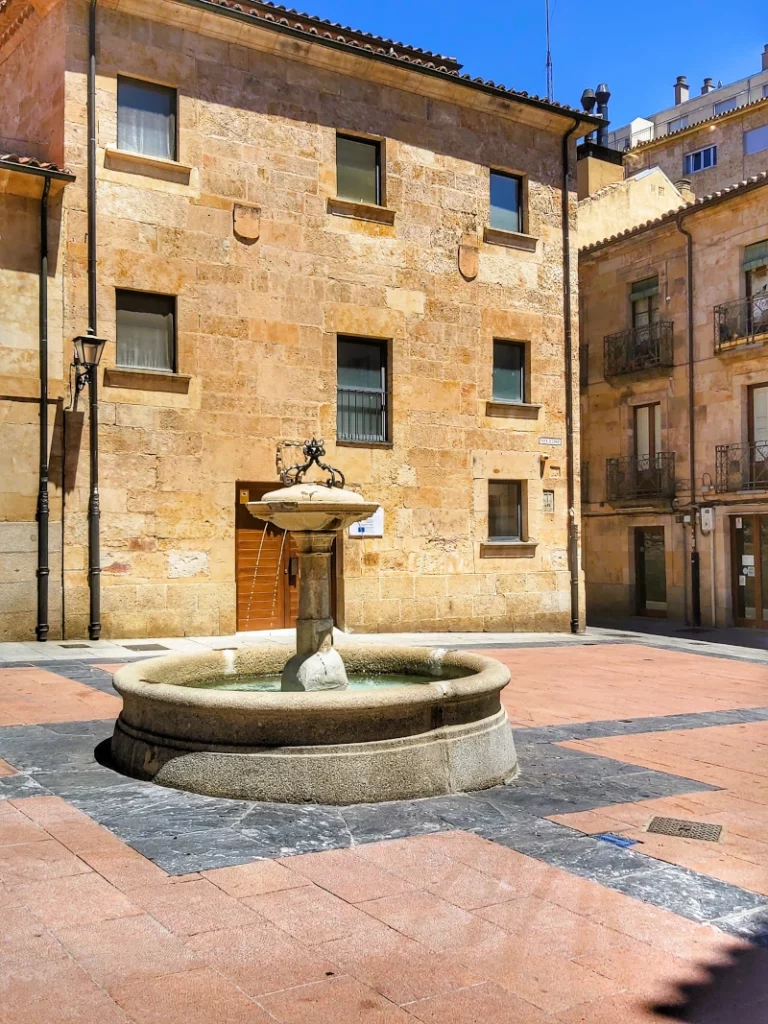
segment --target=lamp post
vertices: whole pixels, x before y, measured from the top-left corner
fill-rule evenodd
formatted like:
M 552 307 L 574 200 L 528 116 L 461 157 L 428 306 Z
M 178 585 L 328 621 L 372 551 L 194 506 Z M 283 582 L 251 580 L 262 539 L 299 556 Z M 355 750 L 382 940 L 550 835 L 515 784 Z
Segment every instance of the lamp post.
M 100 636 L 100 515 L 98 481 L 98 381 L 97 370 L 106 341 L 90 334 L 74 338 L 76 385 L 76 397 L 88 384 L 89 390 L 89 441 L 90 463 L 90 489 L 88 511 L 88 576 L 90 596 L 90 603 L 88 633 L 91 640 L 98 640 Z

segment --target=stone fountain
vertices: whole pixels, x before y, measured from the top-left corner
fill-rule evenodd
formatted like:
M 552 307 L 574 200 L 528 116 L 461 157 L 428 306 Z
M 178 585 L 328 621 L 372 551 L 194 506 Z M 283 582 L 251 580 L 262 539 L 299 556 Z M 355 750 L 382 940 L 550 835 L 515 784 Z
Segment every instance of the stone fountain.
M 344 475 L 322 462 L 323 443 L 314 439 L 303 446 L 306 460 L 281 474 L 284 486 L 247 505 L 250 513 L 294 535 L 299 557 L 299 611 L 296 653 L 286 661 L 284 647 L 271 643 L 189 655 L 172 655 L 125 666 L 114 674 L 114 685 L 124 702 L 110 746 L 113 765 L 128 775 L 167 786 L 214 796 L 295 803 L 347 804 L 411 798 L 482 789 L 511 781 L 518 771 L 513 735 L 499 695 L 509 680 L 509 670 L 497 661 L 468 652 L 350 643 L 340 651 L 334 647 L 330 599 L 331 546 L 339 531 L 373 513 L 379 506 L 344 488 Z M 314 464 L 329 475 L 325 483 L 307 483 L 302 478 Z

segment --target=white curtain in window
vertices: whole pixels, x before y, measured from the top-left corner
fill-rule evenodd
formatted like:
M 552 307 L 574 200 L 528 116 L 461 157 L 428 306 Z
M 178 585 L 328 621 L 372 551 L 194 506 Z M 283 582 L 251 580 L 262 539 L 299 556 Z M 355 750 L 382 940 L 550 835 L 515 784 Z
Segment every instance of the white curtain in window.
M 172 317 L 168 314 L 120 309 L 117 314 L 117 365 L 123 367 L 173 371 L 173 340 Z
M 174 147 L 175 125 L 175 95 L 172 90 L 149 83 L 142 83 L 120 78 L 118 89 L 118 147 L 123 150 L 164 159 L 175 159 Z

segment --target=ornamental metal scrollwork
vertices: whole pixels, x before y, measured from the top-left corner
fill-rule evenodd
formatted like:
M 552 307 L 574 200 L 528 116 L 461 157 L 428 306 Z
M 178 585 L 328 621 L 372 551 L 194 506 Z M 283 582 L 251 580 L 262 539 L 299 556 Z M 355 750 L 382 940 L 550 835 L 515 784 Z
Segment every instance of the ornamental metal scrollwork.
M 345 484 L 344 474 L 339 470 L 321 461 L 321 459 L 325 454 L 324 440 L 313 438 L 309 441 L 305 442 L 301 449 L 307 460 L 303 463 L 298 463 L 282 471 L 280 475 L 281 482 L 286 486 L 297 484 L 301 482 L 305 474 L 313 464 L 330 475 L 325 486 L 343 488 Z

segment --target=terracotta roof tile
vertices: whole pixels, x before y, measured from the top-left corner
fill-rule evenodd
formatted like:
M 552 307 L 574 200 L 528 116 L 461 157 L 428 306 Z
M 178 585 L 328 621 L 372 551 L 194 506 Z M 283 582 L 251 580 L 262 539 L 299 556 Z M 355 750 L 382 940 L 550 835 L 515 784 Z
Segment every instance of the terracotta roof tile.
M 0 151 L 0 163 L 13 163 L 21 166 L 67 174 L 71 173 L 68 169 L 60 166 L 52 162 L 41 161 L 35 158 L 23 156 L 13 153 L 4 154 Z
M 732 197 L 760 186 L 768 184 L 768 170 L 705 196 L 698 198 L 656 218 L 608 237 L 584 247 L 579 250 L 580 254 L 587 254 L 603 247 L 623 240 L 665 223 L 675 220 L 680 214 L 690 212 L 715 202 Z

